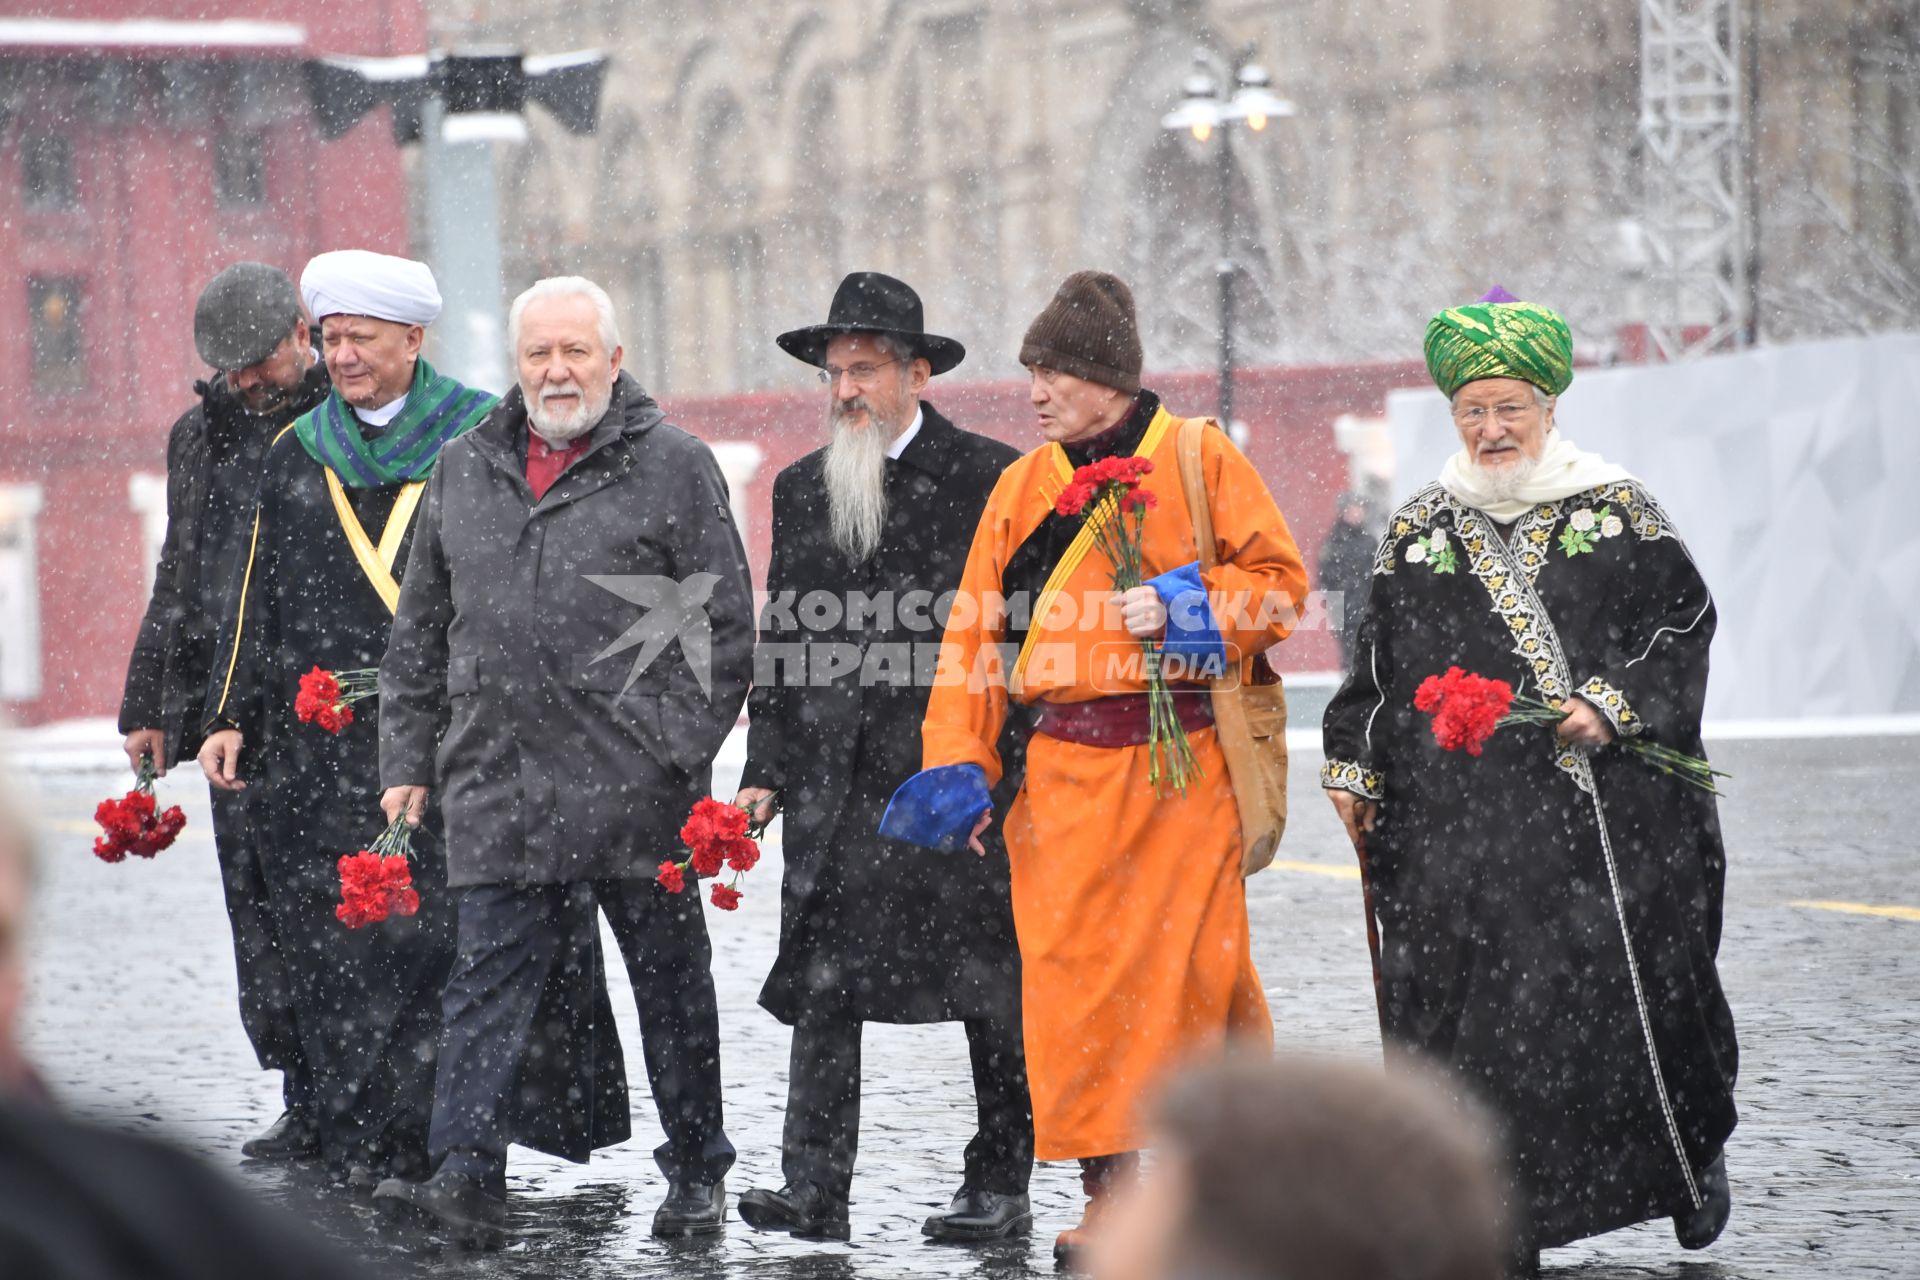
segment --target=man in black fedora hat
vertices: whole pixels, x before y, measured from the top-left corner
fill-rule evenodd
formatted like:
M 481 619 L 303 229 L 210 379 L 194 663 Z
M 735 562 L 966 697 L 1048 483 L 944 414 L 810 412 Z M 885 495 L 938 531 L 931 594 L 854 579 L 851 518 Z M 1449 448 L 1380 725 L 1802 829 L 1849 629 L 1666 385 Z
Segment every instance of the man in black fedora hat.
M 831 441 L 778 474 L 772 498 L 772 554 L 750 710 L 748 758 L 737 800 L 761 817 L 784 813 L 781 948 L 759 1002 L 793 1030 L 781 1190 L 748 1190 L 739 1203 L 748 1224 L 810 1238 L 845 1239 L 859 1122 L 861 1033 L 864 1022 L 965 1024 L 979 1116 L 979 1131 L 966 1150 L 963 1181 L 949 1209 L 926 1220 L 924 1234 L 941 1241 L 990 1240 L 1026 1231 L 1033 1143 L 1019 1007 L 1019 973 L 1003 846 L 992 832 L 986 857 L 942 857 L 877 835 L 889 795 L 919 766 L 921 723 L 945 619 L 943 599 L 957 586 L 975 525 L 1001 469 L 1018 455 L 1009 445 L 958 429 L 921 397 L 930 378 L 958 366 L 966 353 L 958 341 L 925 331 L 921 300 L 906 283 L 866 271 L 842 281 L 825 322 L 779 335 L 786 352 L 821 369 Z M 1017 786 L 1018 730 L 1002 742 Z
M 200 399 L 171 428 L 167 448 L 167 525 L 149 603 L 130 659 L 119 721 L 129 762 L 137 773 L 145 760 L 161 775 L 179 760 L 192 761 L 201 744 L 202 706 L 213 668 L 216 632 L 238 552 L 244 546 L 266 449 L 282 428 L 326 398 L 329 384 L 293 281 L 271 265 L 238 261 L 217 274 L 197 299 L 194 317 L 195 349 L 215 373 L 193 385 Z M 264 905 L 266 892 L 249 815 L 270 796 L 212 792 L 213 831 L 232 931 L 242 1020 L 262 1068 L 282 1070 L 285 1111 L 267 1132 L 243 1144 L 243 1154 L 256 1159 L 290 1159 L 318 1151 L 304 1061 L 293 1027 L 284 957 Z

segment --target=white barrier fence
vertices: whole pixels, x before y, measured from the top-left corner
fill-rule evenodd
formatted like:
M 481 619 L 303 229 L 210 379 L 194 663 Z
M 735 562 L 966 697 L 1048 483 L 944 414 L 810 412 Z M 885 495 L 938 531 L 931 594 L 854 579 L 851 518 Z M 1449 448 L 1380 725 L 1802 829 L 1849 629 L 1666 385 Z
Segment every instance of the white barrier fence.
M 1732 721 L 1911 715 L 1920 712 L 1920 335 L 1886 335 L 1778 346 L 1680 364 L 1578 371 L 1556 414 L 1563 433 L 1579 446 L 1600 453 L 1642 478 L 1678 526 L 1714 594 L 1719 614 L 1707 716 Z M 1458 442 L 1443 397 L 1431 387 L 1391 393 L 1387 406 L 1396 457 L 1396 495 L 1404 498 L 1432 479 Z

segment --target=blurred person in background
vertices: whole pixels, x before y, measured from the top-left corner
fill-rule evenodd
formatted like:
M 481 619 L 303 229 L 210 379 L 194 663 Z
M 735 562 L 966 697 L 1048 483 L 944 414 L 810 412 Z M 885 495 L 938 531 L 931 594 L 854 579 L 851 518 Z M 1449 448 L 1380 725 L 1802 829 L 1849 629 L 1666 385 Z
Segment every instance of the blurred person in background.
M 119 720 L 129 764 L 137 774 L 146 763 L 158 776 L 196 755 L 202 742 L 203 705 L 212 672 L 217 629 L 237 560 L 244 555 L 263 457 L 276 434 L 327 397 L 329 381 L 292 279 L 274 266 L 239 261 L 217 274 L 198 297 L 193 324 L 196 350 L 215 375 L 193 386 L 201 400 L 174 422 L 167 444 L 167 524 L 149 603 L 130 659 Z M 212 789 L 212 827 L 232 936 L 242 1022 L 262 1069 L 282 1071 L 284 1111 L 268 1130 L 243 1144 L 242 1153 L 256 1159 L 289 1159 L 317 1155 L 319 1144 L 307 1067 L 294 1023 L 288 981 L 256 846 L 254 817 L 266 796 Z
M 1378 1066 L 1335 1059 L 1237 1056 L 1193 1069 L 1168 1090 L 1153 1113 L 1153 1166 L 1102 1221 L 1089 1250 L 1093 1280 L 1500 1280 L 1507 1257 L 1500 1175 L 1494 1148 L 1474 1112 L 1457 1107 L 1444 1091 L 1414 1071 L 1383 1072 Z
M 33 839 L 27 812 L 4 777 L 0 777 L 0 1276 L 36 1280 L 341 1280 L 378 1274 L 372 1267 L 345 1264 L 327 1244 L 268 1206 L 259 1204 L 200 1162 L 161 1143 L 73 1120 L 49 1105 L 19 1047 L 18 1025 L 27 975 L 25 933 L 33 883 Z
M 313 257 L 300 275 L 303 300 L 319 329 L 332 387 L 326 398 L 279 434 L 267 450 L 257 499 L 250 510 L 248 552 L 234 576 L 206 701 L 201 767 L 218 790 L 237 793 L 264 783 L 267 803 L 256 813 L 262 867 L 309 1078 L 321 1159 L 348 1188 L 369 1193 L 388 1174 L 424 1172 L 441 992 L 453 952 L 453 924 L 437 818 L 415 837 L 409 859 L 418 912 L 349 928 L 340 918 L 342 857 L 369 848 L 382 829 L 364 799 L 376 790 L 381 703 L 371 698 L 350 708 L 354 719 L 336 732 L 298 719 L 295 695 L 312 667 L 340 674 L 375 668 L 384 655 L 425 482 L 445 444 L 476 425 L 496 398 L 437 373 L 422 354 L 426 326 L 438 317 L 442 299 L 426 264 L 363 250 L 339 250 Z
M 1337 593 L 1341 605 L 1335 613 L 1342 621 L 1337 633 L 1342 674 L 1351 667 L 1355 640 L 1370 581 L 1377 537 L 1368 527 L 1368 505 L 1362 494 L 1348 491 L 1337 498 L 1335 520 L 1322 545 L 1318 559 L 1318 584 L 1323 593 Z
M 1430 374 L 1450 405 L 1461 444 L 1438 477 L 1395 512 L 1376 562 L 1352 671 L 1325 711 L 1322 784 L 1359 852 L 1372 907 L 1381 1023 L 1387 1041 L 1446 1065 L 1504 1124 L 1522 1207 L 1513 1216 L 1536 1250 L 1667 1217 L 1684 1248 L 1701 1249 L 1718 1237 L 1731 1212 L 1724 1146 L 1736 1123 L 1737 1038 L 1717 969 L 1726 865 L 1714 790 L 1691 784 L 1673 764 L 1626 751 L 1631 742 L 1702 763 L 1701 722 L 1716 615 L 1711 595 L 1675 525 L 1647 488 L 1621 467 L 1575 446 L 1555 427 L 1556 404 L 1574 377 L 1571 330 L 1557 313 L 1500 291 L 1434 316 L 1423 341 Z M 1545 711 L 1549 722 L 1513 725 L 1471 745 L 1415 707 L 1451 671 L 1506 680 Z
M 844 278 L 824 323 L 778 335 L 783 350 L 823 371 L 832 441 L 781 471 L 772 490 L 772 552 L 740 805 L 784 813 L 781 946 L 759 1002 L 793 1030 L 780 1190 L 752 1189 L 740 1198 L 741 1213 L 751 1226 L 844 1239 L 859 1130 L 863 1023 L 965 1023 L 979 1127 L 966 1150 L 963 1180 L 948 1209 L 923 1223 L 925 1235 L 949 1243 L 993 1239 L 1028 1230 L 1033 1141 L 1019 1006 L 1019 970 L 1003 842 L 990 831 L 987 858 L 940 858 L 880 836 L 877 828 L 889 796 L 914 770 L 932 670 L 941 621 L 929 609 L 914 629 L 912 599 L 937 600 L 956 587 L 979 515 L 1001 470 L 1019 454 L 1012 447 L 956 427 L 922 396 L 930 378 L 957 366 L 966 355 L 959 341 L 924 331 L 922 300 L 904 281 L 864 271 Z M 823 595 L 841 602 L 832 622 L 815 628 L 793 602 Z M 1020 725 L 1001 747 L 1014 754 L 1001 803 L 1017 789 Z

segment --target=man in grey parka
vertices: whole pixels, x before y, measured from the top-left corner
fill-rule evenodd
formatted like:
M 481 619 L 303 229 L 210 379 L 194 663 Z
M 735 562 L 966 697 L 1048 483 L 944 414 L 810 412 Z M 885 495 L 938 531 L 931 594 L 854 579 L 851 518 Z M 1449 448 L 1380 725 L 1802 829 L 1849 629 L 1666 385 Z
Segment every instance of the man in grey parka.
M 390 1179 L 375 1194 L 388 1211 L 427 1218 L 479 1244 L 497 1243 L 504 1216 L 506 1148 L 513 1141 L 578 1161 L 629 1136 L 624 1071 L 598 958 L 597 911 L 605 912 L 619 943 L 639 1008 L 649 1082 L 667 1140 L 654 1153 L 669 1186 L 652 1224 L 659 1236 L 717 1232 L 724 1217 L 724 1176 L 735 1156 L 722 1124 L 718 1029 L 708 938 L 697 888 L 672 894 L 654 881 L 695 801 L 709 793 L 711 761 L 738 717 L 750 678 L 754 638 L 749 571 L 717 461 L 704 443 L 675 427 L 621 365 L 622 350 L 609 298 L 589 280 L 543 279 L 515 300 L 507 323 L 520 383 L 490 417 L 443 453 L 427 491 L 380 680 L 382 804 L 389 816 L 422 814 L 432 786 L 446 826 L 450 892 L 458 893 L 458 953 L 446 990 L 430 1154 L 437 1171 L 423 1184 Z

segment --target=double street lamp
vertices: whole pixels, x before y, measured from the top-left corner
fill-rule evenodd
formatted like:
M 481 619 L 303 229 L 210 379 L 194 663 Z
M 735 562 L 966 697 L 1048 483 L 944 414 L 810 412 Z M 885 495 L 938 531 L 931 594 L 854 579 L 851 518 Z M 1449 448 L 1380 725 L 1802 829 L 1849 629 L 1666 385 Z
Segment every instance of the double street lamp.
M 1221 251 L 1215 265 L 1218 286 L 1219 324 L 1219 418 L 1223 429 L 1232 426 L 1234 359 L 1233 334 L 1234 315 L 1233 282 L 1238 268 L 1232 258 L 1234 157 L 1231 137 L 1235 129 L 1243 127 L 1258 134 L 1272 120 L 1295 115 L 1295 105 L 1272 92 L 1270 74 L 1252 59 L 1250 48 L 1230 68 L 1222 59 L 1203 49 L 1195 54 L 1195 71 L 1184 80 L 1181 104 L 1161 119 L 1164 129 L 1190 134 L 1197 144 L 1206 147 L 1218 133 L 1216 153 Z

